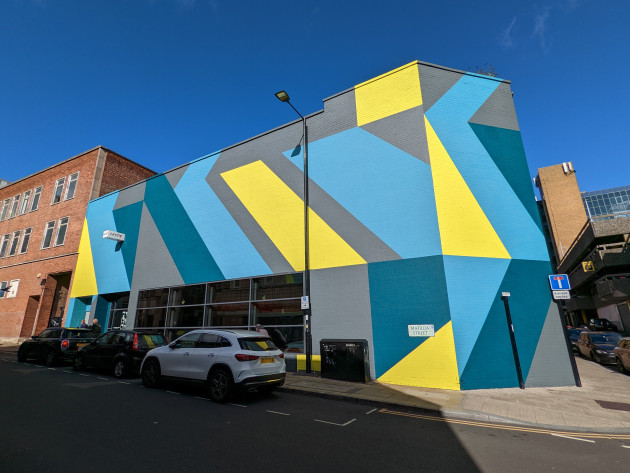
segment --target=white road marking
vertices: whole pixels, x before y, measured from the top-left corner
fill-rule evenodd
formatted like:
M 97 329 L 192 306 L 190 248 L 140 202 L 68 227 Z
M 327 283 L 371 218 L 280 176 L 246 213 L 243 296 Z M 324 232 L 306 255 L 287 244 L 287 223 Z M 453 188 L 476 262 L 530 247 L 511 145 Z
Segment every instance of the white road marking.
M 355 421 L 357 419 L 352 419 L 344 424 L 340 424 L 327 421 L 320 420 L 318 419 L 314 419 L 314 421 L 322 423 L 329 424 L 337 426 L 344 427 Z
M 243 405 L 232 403 L 227 403 L 230 405 L 243 408 L 247 408 L 249 406 Z
M 166 391 L 167 393 L 174 394 L 180 394 L 182 393 L 171 391 Z M 128 384 L 130 383 L 125 383 Z
M 132 383 L 122 381 L 118 381 L 119 384 L 124 384 L 128 385 Z
M 575 440 L 592 443 L 597 443 L 593 440 L 584 439 L 576 437 L 568 436 L 557 434 L 550 434 L 553 436 L 570 439 Z
M 267 411 L 268 413 L 277 414 L 279 415 L 290 416 L 290 414 L 276 411 L 268 410 Z
M 62 371 L 65 373 L 71 374 L 74 372 L 72 371 L 66 370 Z
M 375 408 L 370 411 L 365 414 L 368 415 L 378 410 L 379 409 Z
M 80 373 L 80 376 L 88 377 L 91 375 Z
M 630 445 L 620 445 L 624 448 L 629 448 L 630 450 Z
M 97 379 L 109 381 L 109 379 L 107 378 L 101 377 L 97 377 Z
M 48 370 L 52 370 L 54 371 L 57 369 L 53 368 L 50 368 L 49 366 Z
M 208 401 L 207 400 L 209 399 L 202 397 L 198 396 L 194 396 L 194 398 L 204 400 Z

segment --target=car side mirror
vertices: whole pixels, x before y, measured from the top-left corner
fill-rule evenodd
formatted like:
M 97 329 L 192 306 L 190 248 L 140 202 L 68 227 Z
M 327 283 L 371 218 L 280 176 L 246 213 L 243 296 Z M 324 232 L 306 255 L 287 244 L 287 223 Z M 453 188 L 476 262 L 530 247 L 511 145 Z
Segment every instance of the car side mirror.
M 173 349 L 177 347 L 177 343 L 175 342 L 171 342 L 168 346 L 169 348 Z

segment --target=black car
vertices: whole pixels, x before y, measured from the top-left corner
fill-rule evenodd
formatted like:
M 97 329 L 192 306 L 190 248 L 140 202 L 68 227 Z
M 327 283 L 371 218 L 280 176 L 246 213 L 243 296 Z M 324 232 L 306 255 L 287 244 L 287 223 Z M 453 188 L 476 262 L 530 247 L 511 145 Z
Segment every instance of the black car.
M 581 333 L 578 339 L 577 346 L 580 352 L 583 356 L 588 357 L 600 364 L 615 364 L 615 356 L 613 350 L 618 344 L 622 337 L 618 333 L 612 332 L 594 332 L 586 331 Z
M 115 377 L 120 378 L 139 372 L 140 365 L 146 354 L 151 349 L 166 345 L 168 343 L 163 334 L 151 332 L 130 330 L 112 330 L 105 333 L 78 351 L 75 357 L 73 366 L 76 372 L 88 368 L 94 368 L 113 372 Z
M 613 323 L 607 319 L 591 318 L 588 323 L 588 328 L 593 331 L 612 331 L 617 332 L 618 330 L 617 326 Z
M 95 335 L 93 331 L 89 329 L 56 327 L 51 327 L 44 330 L 38 335 L 32 337 L 21 344 L 18 350 L 17 358 L 19 362 L 23 362 L 30 358 L 34 358 L 44 362 L 48 366 L 52 366 L 59 361 L 72 361 L 79 348 L 88 344 L 94 339 Z

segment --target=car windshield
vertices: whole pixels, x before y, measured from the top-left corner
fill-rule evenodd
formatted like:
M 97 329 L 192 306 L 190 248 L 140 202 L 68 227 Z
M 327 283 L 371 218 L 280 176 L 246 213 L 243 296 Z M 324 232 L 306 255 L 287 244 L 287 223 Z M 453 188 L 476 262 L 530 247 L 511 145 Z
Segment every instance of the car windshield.
M 253 338 L 240 338 L 238 339 L 240 347 L 245 350 L 256 351 L 268 351 L 277 350 L 277 347 L 273 343 L 270 338 L 251 337 Z
M 140 347 L 144 349 L 151 349 L 157 347 L 163 346 L 167 344 L 165 337 L 161 334 L 139 334 L 138 338 Z
M 616 333 L 605 334 L 593 333 L 591 336 L 591 341 L 596 344 L 617 344 L 621 338 L 622 338 L 620 334 Z

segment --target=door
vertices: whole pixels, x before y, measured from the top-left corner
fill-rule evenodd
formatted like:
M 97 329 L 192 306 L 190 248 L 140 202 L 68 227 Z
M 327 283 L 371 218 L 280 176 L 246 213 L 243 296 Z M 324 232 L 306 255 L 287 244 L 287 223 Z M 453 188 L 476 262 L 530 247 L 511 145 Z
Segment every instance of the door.
M 107 367 L 106 362 L 108 355 L 111 350 L 111 342 L 116 333 L 117 332 L 107 332 L 96 339 L 91 343 L 89 348 L 85 353 L 87 364 L 98 368 L 103 368 Z
M 208 333 L 204 333 L 201 337 L 197 344 L 197 347 L 191 352 L 189 368 L 189 379 L 205 380 L 209 371 L 211 366 L 217 361 L 217 356 L 220 349 L 222 337 L 216 334 Z
M 189 333 L 184 335 L 174 342 L 172 346 L 170 345 L 164 353 L 159 357 L 161 368 L 161 373 L 165 376 L 179 377 L 183 378 L 187 377 L 190 363 L 191 354 L 196 350 L 196 345 L 202 333 Z

